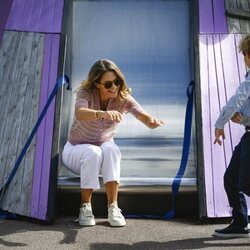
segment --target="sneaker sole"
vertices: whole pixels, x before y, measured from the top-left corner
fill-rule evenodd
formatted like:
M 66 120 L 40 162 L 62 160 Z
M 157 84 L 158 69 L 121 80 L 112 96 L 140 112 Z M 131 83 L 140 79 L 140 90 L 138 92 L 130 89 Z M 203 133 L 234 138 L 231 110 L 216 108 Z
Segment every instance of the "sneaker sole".
M 216 232 L 215 231 L 213 235 L 217 237 L 226 238 L 249 238 L 250 236 L 250 234 L 224 234 Z
M 89 222 L 85 221 L 79 221 L 79 225 L 82 226 L 95 226 L 96 225 L 95 221 L 87 221 Z
M 110 225 L 110 226 L 115 227 L 124 227 L 126 224 L 126 222 L 122 223 L 123 224 L 116 222 L 108 221 Z

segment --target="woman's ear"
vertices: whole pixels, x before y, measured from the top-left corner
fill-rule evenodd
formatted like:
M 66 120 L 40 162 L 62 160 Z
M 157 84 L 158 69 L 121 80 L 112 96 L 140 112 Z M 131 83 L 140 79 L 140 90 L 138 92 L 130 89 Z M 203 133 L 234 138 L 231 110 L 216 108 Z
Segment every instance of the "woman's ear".
M 96 82 L 94 83 L 95 87 L 99 89 L 99 84 Z

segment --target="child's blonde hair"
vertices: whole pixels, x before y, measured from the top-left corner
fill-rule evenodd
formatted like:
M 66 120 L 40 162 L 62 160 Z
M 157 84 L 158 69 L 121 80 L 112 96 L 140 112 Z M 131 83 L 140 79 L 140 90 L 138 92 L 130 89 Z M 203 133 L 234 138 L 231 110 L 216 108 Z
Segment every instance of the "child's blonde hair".
M 242 39 L 239 44 L 239 52 L 241 52 L 245 55 L 246 54 L 250 55 L 250 35 L 248 35 L 243 38 Z

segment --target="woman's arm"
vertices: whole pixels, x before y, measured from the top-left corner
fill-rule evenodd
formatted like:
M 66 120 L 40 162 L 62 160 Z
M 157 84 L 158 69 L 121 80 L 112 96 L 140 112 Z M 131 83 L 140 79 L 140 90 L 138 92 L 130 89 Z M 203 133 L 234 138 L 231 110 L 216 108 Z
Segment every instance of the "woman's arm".
M 80 107 L 82 108 L 77 108 L 75 111 L 75 115 L 78 120 L 87 121 L 91 120 L 104 119 L 110 120 L 118 122 L 121 122 L 123 118 L 122 114 L 120 112 L 113 110 L 107 111 L 97 110 L 86 108 Z
M 165 124 L 163 121 L 156 118 L 152 116 L 145 112 L 140 112 L 140 113 L 137 117 L 137 119 L 150 128 L 153 129 Z

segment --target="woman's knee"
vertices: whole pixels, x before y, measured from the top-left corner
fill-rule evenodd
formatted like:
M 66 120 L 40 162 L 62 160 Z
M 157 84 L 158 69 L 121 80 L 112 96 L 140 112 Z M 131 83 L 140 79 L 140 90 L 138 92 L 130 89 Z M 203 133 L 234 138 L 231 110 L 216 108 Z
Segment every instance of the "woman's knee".
M 87 158 L 94 158 L 92 157 L 96 158 L 100 158 L 102 161 L 103 154 L 102 149 L 98 146 L 93 146 L 89 148 L 88 151 L 89 152 L 85 152 L 87 156 Z
M 101 145 L 101 148 L 104 154 L 109 154 L 116 155 L 120 157 L 121 157 L 121 153 L 119 148 L 114 142 L 110 141 L 108 142 L 106 142 Z

